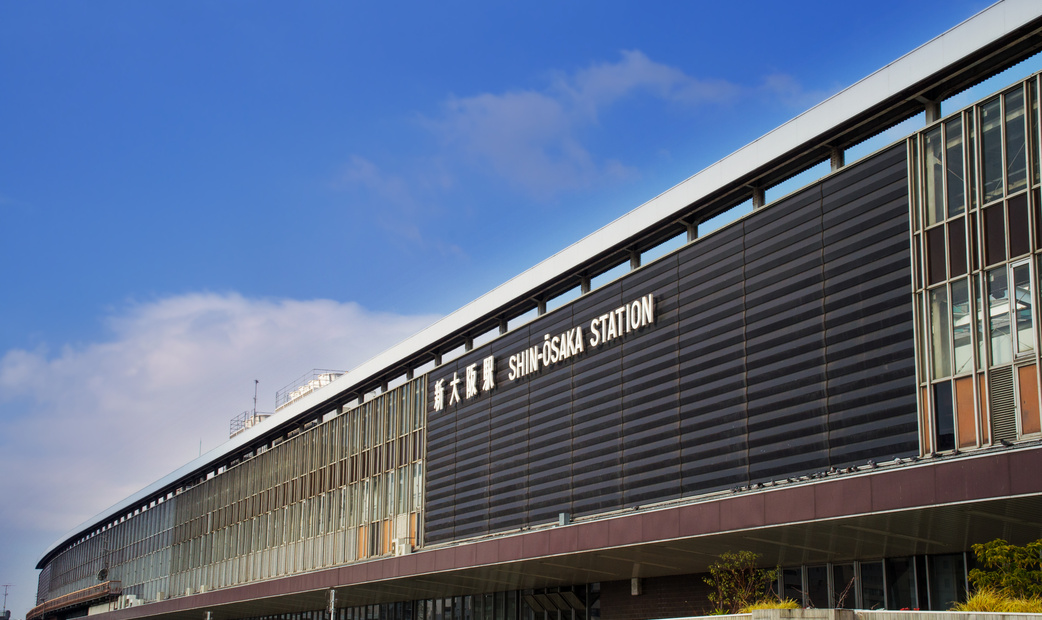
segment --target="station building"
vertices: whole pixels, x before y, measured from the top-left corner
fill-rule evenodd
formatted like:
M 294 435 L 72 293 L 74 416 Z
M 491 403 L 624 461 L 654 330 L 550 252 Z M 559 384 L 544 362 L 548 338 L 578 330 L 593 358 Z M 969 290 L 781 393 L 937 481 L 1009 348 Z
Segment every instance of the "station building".
M 971 545 L 1000 537 L 1019 544 L 1042 537 L 1039 290 L 1042 271 L 1039 75 L 1019 79 L 964 109 L 942 111 L 940 103 L 1042 50 L 1042 3 L 1006 0 L 987 9 L 345 375 L 326 371 L 320 384 L 300 386 L 267 420 L 244 422 L 227 443 L 127 498 L 59 540 L 41 556 L 36 620 L 98 615 L 105 620 L 526 620 L 635 619 L 689 616 L 709 608 L 702 576 L 721 552 L 748 550 L 779 571 L 777 590 L 809 607 L 945 609 L 966 593 Z M 845 162 L 849 149 L 917 115 L 926 115 L 923 127 L 855 161 Z M 824 175 L 769 203 L 771 188 L 826 161 Z M 709 233 L 705 223 L 741 208 L 751 210 Z

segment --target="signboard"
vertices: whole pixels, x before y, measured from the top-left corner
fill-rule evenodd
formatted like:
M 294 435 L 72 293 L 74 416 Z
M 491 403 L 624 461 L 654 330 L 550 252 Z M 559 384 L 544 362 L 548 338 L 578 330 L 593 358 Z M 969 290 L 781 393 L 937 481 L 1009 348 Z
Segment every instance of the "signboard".
M 591 352 L 615 342 L 626 335 L 654 325 L 655 319 L 655 302 L 653 294 L 648 294 L 591 319 L 587 326 L 580 325 L 574 326 L 558 334 L 545 334 L 541 345 L 537 344 L 508 356 L 508 380 L 515 381 L 591 350 Z M 496 360 L 495 356 L 488 356 L 479 363 L 475 362 L 466 367 L 463 378 L 455 371 L 451 378 L 443 377 L 435 381 L 432 388 L 433 410 L 439 411 L 485 392 L 495 389 Z

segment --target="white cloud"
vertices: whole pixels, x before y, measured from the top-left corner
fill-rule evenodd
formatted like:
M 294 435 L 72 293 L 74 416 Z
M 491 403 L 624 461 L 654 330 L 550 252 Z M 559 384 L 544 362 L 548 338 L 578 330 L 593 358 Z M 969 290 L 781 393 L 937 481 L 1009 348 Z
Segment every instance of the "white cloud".
M 5 475 L 0 478 L 0 545 L 8 561 L 25 570 L 33 566 L 48 543 L 82 521 L 198 455 L 200 438 L 205 452 L 227 439 L 229 419 L 252 406 L 254 378 L 260 380 L 259 410 L 272 411 L 275 391 L 312 368 L 350 369 L 434 321 L 434 316 L 402 316 L 369 311 L 356 304 L 322 300 L 305 301 L 248 299 L 236 294 L 191 294 L 132 305 L 109 319 L 112 337 L 105 341 L 66 347 L 56 352 L 11 350 L 0 356 L 0 402 L 6 427 L 0 438 Z M 33 540 L 25 558 L 17 556 Z
M 727 103 L 735 99 L 742 91 L 738 86 L 725 80 L 701 80 L 688 75 L 676 68 L 654 62 L 639 50 L 621 51 L 622 59 L 616 63 L 601 63 L 579 71 L 572 77 L 562 77 L 554 86 L 569 95 L 579 109 L 596 119 L 597 110 L 635 92 L 646 92 L 662 100 L 691 105 Z
M 544 198 L 561 191 L 583 188 L 591 184 L 602 172 L 591 155 L 574 134 L 573 111 L 562 101 L 547 94 L 527 91 L 498 95 L 484 94 L 466 98 L 453 98 L 447 102 L 444 116 L 438 125 L 451 142 L 461 147 L 473 160 L 490 166 L 495 173 L 536 196 Z
M 660 105 L 689 110 L 731 105 L 742 100 L 768 98 L 800 111 L 822 100 L 827 93 L 805 91 L 792 76 L 772 73 L 756 85 L 741 85 L 726 80 L 697 78 L 676 67 L 656 62 L 639 50 L 624 50 L 617 61 L 595 63 L 575 71 L 553 73 L 542 88 L 448 97 L 435 117 L 421 118 L 419 122 L 443 140 L 449 150 L 419 165 L 426 173 L 391 174 L 366 158 L 354 155 L 342 166 L 332 184 L 338 191 L 350 191 L 378 209 L 381 225 L 401 239 L 425 247 L 435 247 L 446 254 L 459 254 L 457 247 L 440 247 L 423 236 L 421 220 L 437 209 L 435 197 L 457 184 L 451 170 L 460 171 L 452 164 L 458 157 L 537 199 L 549 200 L 564 192 L 577 191 L 639 176 L 638 169 L 598 151 L 593 145 L 604 112 L 625 99 L 641 97 Z
M 418 247 L 434 249 L 442 255 L 460 257 L 466 255 L 459 246 L 430 238 L 422 232 L 423 226 L 430 217 L 438 212 L 438 208 L 430 202 L 424 202 L 416 197 L 413 187 L 418 187 L 423 195 L 429 195 L 431 189 L 444 190 L 452 185 L 452 179 L 442 171 L 436 169 L 411 183 L 401 176 L 385 172 L 372 162 L 358 155 L 353 155 L 340 168 L 331 183 L 333 190 L 353 193 L 355 198 L 365 201 L 368 205 L 367 212 L 375 218 L 375 223 L 389 233 L 402 249 Z
M 466 97 L 452 97 L 445 104 L 441 117 L 429 123 L 450 143 L 458 147 L 476 163 L 490 168 L 494 173 L 537 198 L 545 199 L 561 192 L 587 188 L 595 183 L 636 176 L 635 170 L 614 159 L 597 158 L 584 143 L 580 133 L 598 123 L 601 112 L 621 99 L 638 95 L 649 96 L 665 102 L 689 107 L 710 104 L 726 104 L 741 94 L 741 87 L 724 80 L 701 80 L 686 74 L 682 70 L 653 61 L 640 51 L 622 51 L 620 60 L 613 63 L 598 63 L 570 74 L 558 74 L 545 89 L 511 91 L 499 94 L 487 93 Z
M 786 74 L 777 73 L 766 76 L 762 81 L 761 90 L 769 97 L 788 107 L 801 112 L 820 103 L 839 90 L 838 86 L 832 90 L 805 90 L 802 85 L 792 76 Z

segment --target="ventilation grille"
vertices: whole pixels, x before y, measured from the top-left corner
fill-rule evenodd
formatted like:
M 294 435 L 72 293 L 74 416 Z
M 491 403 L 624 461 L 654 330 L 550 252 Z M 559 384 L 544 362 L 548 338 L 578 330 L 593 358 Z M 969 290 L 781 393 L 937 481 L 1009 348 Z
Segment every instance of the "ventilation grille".
M 993 369 L 990 374 L 989 393 L 992 433 L 992 442 L 998 442 L 1002 440 L 1016 440 L 1016 422 L 1015 392 L 1013 382 L 1013 368 L 1008 366 L 1003 368 Z

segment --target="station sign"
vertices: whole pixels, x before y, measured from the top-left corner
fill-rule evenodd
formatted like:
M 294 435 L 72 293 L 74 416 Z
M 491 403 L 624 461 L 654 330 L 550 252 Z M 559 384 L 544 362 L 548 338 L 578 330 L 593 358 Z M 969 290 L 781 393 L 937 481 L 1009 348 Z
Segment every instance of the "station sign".
M 655 321 L 655 302 L 653 294 L 648 294 L 595 317 L 586 325 L 576 325 L 558 334 L 544 334 L 543 342 L 524 349 L 508 357 L 508 381 L 516 381 L 584 353 L 588 350 L 594 351 L 611 344 L 631 333 L 653 326 Z M 450 378 L 446 376 L 435 381 L 432 388 L 433 408 L 437 412 L 496 388 L 496 376 L 497 362 L 495 356 L 488 356 L 467 366 L 461 378 L 456 370 Z

